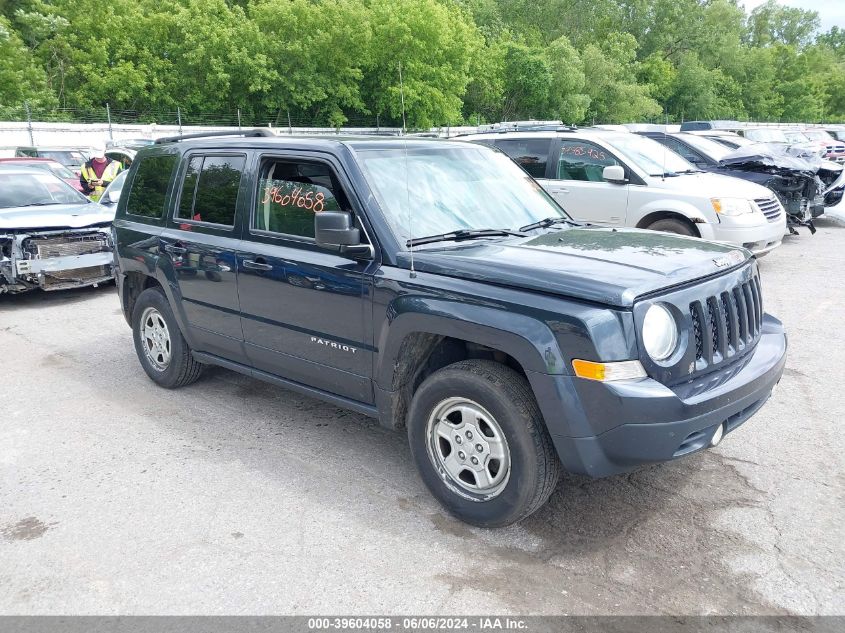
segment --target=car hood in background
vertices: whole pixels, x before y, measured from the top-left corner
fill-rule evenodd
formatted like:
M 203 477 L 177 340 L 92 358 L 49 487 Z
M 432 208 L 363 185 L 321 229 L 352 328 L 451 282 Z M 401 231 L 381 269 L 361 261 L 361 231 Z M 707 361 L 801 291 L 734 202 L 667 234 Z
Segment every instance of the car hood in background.
M 753 145 L 741 146 L 721 159 L 720 164 L 727 167 L 769 167 L 797 171 L 811 172 L 815 173 L 821 167 L 821 158 L 803 158 L 790 154 L 787 146 L 774 144 L 759 143 Z
M 682 174 L 661 179 L 657 177 L 652 177 L 650 185 L 666 190 L 671 190 L 672 194 L 705 198 L 717 197 L 735 197 L 749 199 L 771 198 L 772 193 L 756 183 L 721 174 L 704 171 L 689 174 Z
M 69 204 L 0 208 L 0 230 L 64 229 L 69 228 L 83 228 L 100 224 L 106 224 L 112 222 L 114 218 L 114 211 L 107 209 L 96 203 Z
M 447 246 L 414 250 L 414 267 L 419 271 L 577 298 L 622 307 L 631 307 L 637 297 L 727 271 L 745 263 L 752 256 L 747 250 L 706 241 L 663 233 L 633 229 L 588 228 L 584 227 L 545 233 L 536 237 L 452 244 Z M 408 268 L 411 259 L 403 252 L 400 264 Z

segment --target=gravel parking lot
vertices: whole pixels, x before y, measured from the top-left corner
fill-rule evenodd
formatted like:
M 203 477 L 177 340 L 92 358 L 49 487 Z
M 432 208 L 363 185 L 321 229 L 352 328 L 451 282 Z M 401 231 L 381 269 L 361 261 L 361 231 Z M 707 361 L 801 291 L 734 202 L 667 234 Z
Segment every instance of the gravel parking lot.
M 678 461 L 599 481 L 565 476 L 548 505 L 520 525 L 495 531 L 472 528 L 447 516 L 427 493 L 414 470 L 404 434 L 387 432 L 365 417 L 220 369 L 211 369 L 199 383 L 178 391 L 158 389 L 141 370 L 113 287 L 0 297 L 3 411 L 0 426 L 0 613 L 7 614 L 371 614 L 375 613 L 666 614 L 845 614 L 845 534 L 843 530 L 843 441 L 845 353 L 845 227 L 821 220 L 815 237 L 804 232 L 761 261 L 766 309 L 785 321 L 791 340 L 785 377 L 769 405 L 715 449 Z

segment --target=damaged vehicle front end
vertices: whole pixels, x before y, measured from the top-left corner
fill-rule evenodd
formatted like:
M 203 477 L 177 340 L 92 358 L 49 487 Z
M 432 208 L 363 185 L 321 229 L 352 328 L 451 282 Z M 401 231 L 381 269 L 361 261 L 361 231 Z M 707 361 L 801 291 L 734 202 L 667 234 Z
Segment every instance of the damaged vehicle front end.
M 110 229 L 113 213 L 97 204 L 93 203 L 58 179 L 46 173 L 37 174 L 23 169 L 19 171 L 3 170 L 0 174 L 0 293 L 17 293 L 41 288 L 48 291 L 95 285 L 112 280 L 114 275 L 112 244 Z
M 841 165 L 813 156 L 796 156 L 788 147 L 776 144 L 759 143 L 738 148 L 720 160 L 720 167 L 729 170 L 737 170 L 757 175 L 754 180 L 775 192 L 787 212 L 788 227 L 791 233 L 797 233 L 796 227 L 805 227 L 815 234 L 813 219 L 823 214 L 826 208 L 837 204 L 842 198 L 842 193 L 845 188 L 845 173 Z

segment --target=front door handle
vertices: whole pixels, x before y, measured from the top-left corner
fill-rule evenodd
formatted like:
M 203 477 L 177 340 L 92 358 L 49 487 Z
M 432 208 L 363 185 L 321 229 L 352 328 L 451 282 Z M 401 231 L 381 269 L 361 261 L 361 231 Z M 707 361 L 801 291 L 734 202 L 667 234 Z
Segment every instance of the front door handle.
M 261 259 L 256 260 L 244 260 L 242 263 L 244 268 L 256 270 L 269 271 L 273 269 L 272 265 L 267 263 Z
M 187 249 L 177 242 L 176 244 L 167 244 L 164 246 L 164 250 L 169 253 L 176 255 L 183 255 L 187 253 Z
M 554 188 L 556 189 L 551 189 L 550 192 L 554 194 L 565 194 L 569 193 L 569 189 L 563 188 Z

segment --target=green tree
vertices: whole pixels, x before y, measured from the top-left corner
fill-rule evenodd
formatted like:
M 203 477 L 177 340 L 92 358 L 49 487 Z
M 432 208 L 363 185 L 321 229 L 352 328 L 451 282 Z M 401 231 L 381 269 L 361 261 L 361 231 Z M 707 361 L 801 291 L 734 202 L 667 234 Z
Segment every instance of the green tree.
M 810 43 L 819 26 L 819 20 L 817 12 L 783 5 L 774 0 L 769 0 L 753 10 L 748 20 L 748 40 L 754 46 L 766 46 L 778 43 L 790 46 L 801 47 Z
M 25 101 L 35 108 L 55 105 L 55 97 L 48 87 L 45 73 L 17 33 L 13 29 L 9 20 L 5 16 L 0 16 L 0 115 L 10 116 L 12 112 L 21 112 Z
M 467 12 L 456 3 L 433 0 L 369 0 L 369 20 L 372 31 L 371 49 L 372 57 L 365 76 L 364 85 L 369 96 L 368 106 L 373 112 L 399 119 L 402 113 L 399 74 L 400 62 L 403 76 L 405 109 L 409 126 L 424 128 L 429 126 L 454 124 L 462 121 L 463 97 L 471 80 L 470 71 L 477 54 L 483 45 L 483 37 Z
M 650 96 L 651 86 L 637 83 L 636 42 L 632 35 L 625 33 L 616 33 L 611 35 L 599 46 L 591 44 L 584 48 L 582 55 L 584 66 L 586 94 L 591 98 L 587 115 L 598 122 L 617 123 L 647 119 L 661 114 L 661 106 Z

